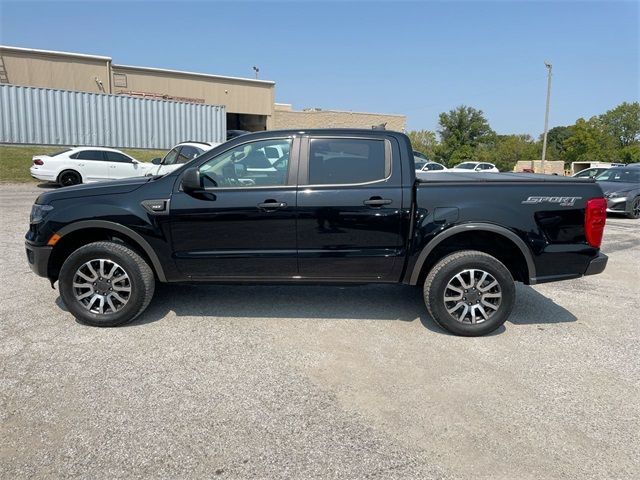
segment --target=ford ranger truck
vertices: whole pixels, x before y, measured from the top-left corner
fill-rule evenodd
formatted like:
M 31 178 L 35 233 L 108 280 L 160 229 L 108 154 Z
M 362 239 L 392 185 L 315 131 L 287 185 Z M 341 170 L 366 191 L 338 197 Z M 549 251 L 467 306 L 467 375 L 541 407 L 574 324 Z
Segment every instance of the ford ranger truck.
M 329 130 L 269 131 L 244 135 L 220 145 L 166 175 L 68 187 L 40 194 L 33 206 L 26 241 L 27 260 L 35 273 L 57 283 L 65 306 L 79 321 L 96 326 L 117 326 L 135 319 L 150 304 L 156 282 L 336 284 L 388 283 L 420 286 L 429 315 L 443 328 L 458 335 L 475 336 L 491 332 L 507 321 L 516 300 L 515 281 L 529 285 L 577 278 L 603 272 L 608 258 L 599 251 L 606 219 L 606 202 L 599 186 L 592 180 L 530 174 L 496 173 L 432 172 L 416 177 L 411 142 L 404 134 L 390 131 L 333 129 Z

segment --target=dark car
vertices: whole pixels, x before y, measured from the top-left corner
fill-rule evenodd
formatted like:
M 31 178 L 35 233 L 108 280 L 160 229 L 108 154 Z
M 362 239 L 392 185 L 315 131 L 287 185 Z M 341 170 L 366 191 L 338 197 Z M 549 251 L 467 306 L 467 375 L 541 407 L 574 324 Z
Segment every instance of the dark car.
M 596 177 L 596 180 L 602 189 L 607 200 L 607 212 L 623 214 L 630 218 L 636 219 L 640 218 L 640 167 L 615 167 L 608 169 Z
M 606 219 L 606 203 L 599 186 L 592 180 L 536 175 L 434 172 L 416 178 L 413 152 L 408 136 L 392 131 L 333 129 L 270 131 L 240 136 L 208 151 L 166 175 L 63 188 L 41 194 L 33 205 L 26 241 L 27 261 L 36 273 L 58 283 L 65 306 L 79 320 L 95 326 L 116 326 L 132 320 L 144 311 L 152 298 L 156 282 L 177 283 L 403 284 L 420 286 L 428 312 L 437 323 L 457 335 L 478 336 L 494 330 L 505 322 L 516 303 L 516 281 L 531 285 L 601 273 L 608 259 L 599 251 Z M 271 165 L 265 152 L 273 148 L 283 155 Z M 212 313 L 216 307 L 215 297 L 209 303 Z

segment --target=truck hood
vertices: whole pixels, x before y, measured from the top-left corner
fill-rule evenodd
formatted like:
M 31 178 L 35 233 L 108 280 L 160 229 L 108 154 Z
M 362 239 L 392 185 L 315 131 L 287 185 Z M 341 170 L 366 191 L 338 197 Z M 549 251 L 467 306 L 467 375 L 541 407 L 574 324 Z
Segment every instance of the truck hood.
M 101 195 L 111 195 L 131 192 L 136 189 L 152 180 L 152 177 L 133 177 L 131 178 L 87 184 L 78 185 L 56 189 L 42 194 L 37 198 L 35 203 L 40 204 L 49 204 L 55 201 L 73 198 L 78 198 Z

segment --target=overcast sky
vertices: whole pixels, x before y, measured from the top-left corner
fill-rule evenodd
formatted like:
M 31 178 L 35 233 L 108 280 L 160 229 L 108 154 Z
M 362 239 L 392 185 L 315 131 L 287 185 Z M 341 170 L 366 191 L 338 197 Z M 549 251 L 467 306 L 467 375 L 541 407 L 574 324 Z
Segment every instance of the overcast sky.
M 293 103 L 295 109 L 308 107 L 407 114 L 409 129 L 437 129 L 437 114 L 463 103 L 483 110 L 497 133 L 527 133 L 537 136 L 542 131 L 546 85 L 545 59 L 553 63 L 554 72 L 550 126 L 574 123 L 577 118 L 599 114 L 624 101 L 637 101 L 640 95 L 639 56 L 639 2 L 482 2 L 257 2 L 37 2 L 0 0 L 0 42 L 7 45 L 112 56 L 114 63 L 176 69 L 234 76 L 253 76 L 252 65 L 260 67 L 260 77 L 276 81 L 276 102 Z

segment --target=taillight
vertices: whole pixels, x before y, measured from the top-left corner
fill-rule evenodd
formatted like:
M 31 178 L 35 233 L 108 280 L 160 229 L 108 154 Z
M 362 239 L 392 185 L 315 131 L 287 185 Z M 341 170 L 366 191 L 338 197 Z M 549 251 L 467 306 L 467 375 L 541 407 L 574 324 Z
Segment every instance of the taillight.
M 595 248 L 599 248 L 602 241 L 606 219 L 606 213 L 607 201 L 603 198 L 594 198 L 586 201 L 585 218 L 585 236 L 588 244 Z
M 39 159 L 35 159 L 34 161 L 33 159 L 33 163 L 34 165 L 38 165 L 40 166 L 44 164 L 44 162 L 43 161 Z

